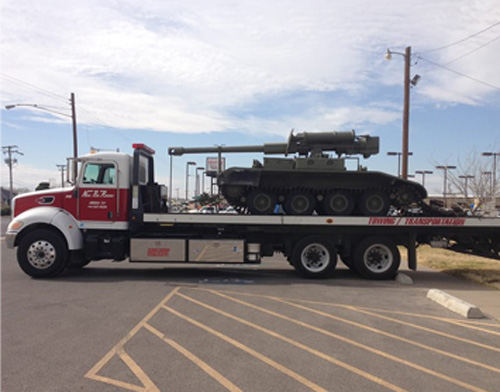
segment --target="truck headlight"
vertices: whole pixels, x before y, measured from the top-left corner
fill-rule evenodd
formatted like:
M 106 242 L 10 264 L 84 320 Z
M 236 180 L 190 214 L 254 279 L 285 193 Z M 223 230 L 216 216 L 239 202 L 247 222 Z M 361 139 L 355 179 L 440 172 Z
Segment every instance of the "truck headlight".
M 8 226 L 7 231 L 18 231 L 24 224 L 25 223 L 19 220 L 13 220 Z

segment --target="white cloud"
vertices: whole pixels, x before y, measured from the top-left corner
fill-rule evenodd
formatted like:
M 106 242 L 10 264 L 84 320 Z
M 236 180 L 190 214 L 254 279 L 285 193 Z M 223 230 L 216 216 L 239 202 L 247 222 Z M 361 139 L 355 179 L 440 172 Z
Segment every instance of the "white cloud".
M 455 47 L 425 55 L 426 50 L 453 42 L 482 29 L 500 18 L 500 10 L 493 0 L 477 2 L 447 0 L 419 3 L 409 0 L 387 0 L 375 2 L 364 0 L 339 1 L 325 0 L 299 1 L 245 1 L 229 3 L 225 1 L 127 1 L 103 2 L 95 0 L 68 1 L 58 0 L 17 0 L 2 2 L 2 72 L 67 96 L 71 90 L 77 94 L 77 103 L 112 127 L 182 132 L 219 131 L 231 129 L 247 129 L 254 121 L 269 122 L 254 115 L 242 121 L 231 115 L 231 108 L 244 105 L 266 95 L 297 91 L 334 91 L 351 94 L 351 102 L 344 102 L 337 110 L 321 112 L 305 107 L 302 113 L 277 114 L 277 118 L 315 125 L 365 123 L 384 124 L 398 118 L 393 111 L 361 107 L 373 105 L 362 98 L 377 84 L 401 85 L 402 61 L 395 56 L 391 64 L 383 61 L 385 47 L 400 51 L 410 43 L 415 51 L 440 63 L 464 52 Z M 445 71 L 437 72 L 420 62 L 411 71 L 431 71 L 415 93 L 432 102 L 475 104 L 485 103 L 492 89 Z M 500 52 L 484 49 L 452 65 L 464 73 L 500 86 L 496 65 L 500 59 Z M 5 80 L 2 84 L 3 102 L 32 100 L 33 92 Z M 78 122 L 95 123 L 96 119 L 80 113 Z M 496 34 L 492 30 L 481 37 L 484 42 Z M 277 125 L 271 120 L 267 130 Z
M 33 191 L 40 182 L 50 182 L 52 187 L 56 186 L 61 187 L 61 176 L 57 169 L 51 170 L 42 169 L 28 165 L 19 163 L 13 167 L 13 182 L 14 188 L 27 188 Z M 9 171 L 6 167 L 2 167 L 2 184 L 9 184 Z

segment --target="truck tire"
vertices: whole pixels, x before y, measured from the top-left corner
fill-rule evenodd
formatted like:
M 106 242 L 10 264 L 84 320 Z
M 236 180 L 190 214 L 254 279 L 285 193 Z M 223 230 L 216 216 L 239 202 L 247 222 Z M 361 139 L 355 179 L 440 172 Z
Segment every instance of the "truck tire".
M 394 278 L 400 265 L 400 253 L 395 243 L 390 239 L 383 237 L 368 237 L 359 242 L 354 248 L 353 259 L 354 265 L 358 273 L 365 278 L 373 280 L 385 280 Z
M 335 248 L 327 239 L 320 237 L 306 237 L 297 243 L 293 251 L 292 258 L 292 264 L 299 274 L 307 278 L 318 278 L 318 279 L 330 277 L 334 271 L 337 263 L 337 253 Z
M 21 239 L 17 252 L 18 263 L 23 271 L 27 274 L 35 278 L 44 278 L 55 277 L 63 271 L 67 263 L 69 254 L 65 240 L 60 234 L 46 229 L 39 229 L 31 232 Z

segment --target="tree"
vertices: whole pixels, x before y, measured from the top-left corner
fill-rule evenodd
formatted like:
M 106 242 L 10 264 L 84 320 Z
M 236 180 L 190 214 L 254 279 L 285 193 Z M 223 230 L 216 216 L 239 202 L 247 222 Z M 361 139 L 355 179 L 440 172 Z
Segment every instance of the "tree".
M 474 201 L 475 205 L 483 205 L 491 201 L 493 195 L 497 193 L 498 189 L 492 190 L 493 182 L 493 175 L 491 167 L 491 162 L 483 157 L 477 151 L 473 151 L 462 159 L 458 158 L 457 170 L 448 171 L 448 179 L 450 186 L 453 186 L 460 194 L 465 195 L 469 202 Z

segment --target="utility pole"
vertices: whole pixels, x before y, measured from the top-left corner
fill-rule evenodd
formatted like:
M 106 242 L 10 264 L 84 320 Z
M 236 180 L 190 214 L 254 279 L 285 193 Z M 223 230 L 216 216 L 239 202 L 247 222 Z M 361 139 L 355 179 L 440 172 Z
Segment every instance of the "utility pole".
M 63 189 L 64 187 L 64 173 L 66 169 L 66 165 L 56 164 L 57 168 L 61 171 L 61 185 Z
M 410 69 L 411 51 L 411 47 L 406 47 L 404 58 L 405 60 L 404 83 L 404 98 L 403 121 L 403 129 L 402 152 L 402 178 L 407 180 L 408 176 L 408 166 L 409 144 L 409 117 L 410 95 Z
M 12 199 L 13 195 L 13 176 L 12 169 L 14 164 L 17 163 L 17 160 L 12 158 L 12 155 L 15 154 L 24 155 L 23 153 L 18 150 L 18 146 L 16 145 L 9 145 L 7 146 L 2 146 L 3 153 L 7 154 L 9 156 L 6 160 L 5 158 L 5 162 L 9 167 L 9 181 L 10 185 L 9 192 L 10 190 L 9 199 L 9 206 L 11 206 Z
M 77 127 L 76 118 L 75 101 L 75 97 L 74 93 L 71 93 L 70 99 L 71 107 L 72 128 L 73 134 L 73 154 L 74 158 L 73 165 L 73 180 L 76 181 L 77 173 L 77 162 L 76 160 L 78 156 L 78 150 Z

